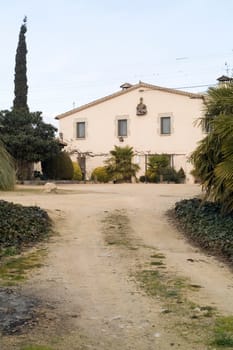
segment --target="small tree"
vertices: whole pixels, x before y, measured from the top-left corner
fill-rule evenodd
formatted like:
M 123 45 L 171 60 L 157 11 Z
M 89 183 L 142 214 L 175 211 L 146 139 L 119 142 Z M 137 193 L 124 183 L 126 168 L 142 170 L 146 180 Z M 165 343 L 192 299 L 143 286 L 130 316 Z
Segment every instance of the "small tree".
M 136 164 L 132 163 L 132 160 L 134 155 L 133 148 L 129 146 L 122 147 L 116 146 L 114 146 L 114 149 L 110 151 L 111 156 L 106 162 L 106 169 L 111 178 L 118 182 L 131 182 L 131 180 L 132 176 L 136 176 L 137 171 L 141 168 Z
M 170 160 L 169 161 L 169 156 L 168 156 L 165 154 L 155 154 L 157 155 L 153 155 L 149 156 L 147 174 L 146 174 L 151 182 L 158 182 L 161 176 L 162 178 L 164 174 L 164 169 L 168 168 Z
M 0 131 L 0 137 L 4 143 L 7 150 L 16 161 L 17 177 L 22 180 L 31 178 L 31 165 L 36 162 L 42 161 L 58 153 L 60 149 L 59 143 L 55 138 L 55 134 L 56 128 L 50 124 L 44 123 L 40 112 L 36 112 L 32 113 L 21 110 L 15 110 L 11 111 L 1 111 L 0 116 L 2 127 Z
M 60 152 L 56 155 L 50 158 L 49 158 L 42 162 L 42 170 L 44 175 L 47 179 L 62 180 L 72 180 L 74 172 L 74 170 L 73 165 L 70 157 L 68 153 L 64 151 L 63 151 L 61 152 Z
M 226 213 L 233 212 L 233 85 L 232 83 L 227 86 L 223 87 L 209 88 L 206 100 L 206 118 L 211 126 L 209 134 L 204 139 L 200 141 L 198 146 L 191 156 L 191 160 L 195 168 L 195 175 L 199 178 L 204 190 L 206 194 L 205 199 L 210 199 L 220 203 L 222 207 L 222 211 Z
M 180 183 L 184 183 L 186 176 L 183 168 L 181 167 L 178 171 L 177 173 L 178 179 Z

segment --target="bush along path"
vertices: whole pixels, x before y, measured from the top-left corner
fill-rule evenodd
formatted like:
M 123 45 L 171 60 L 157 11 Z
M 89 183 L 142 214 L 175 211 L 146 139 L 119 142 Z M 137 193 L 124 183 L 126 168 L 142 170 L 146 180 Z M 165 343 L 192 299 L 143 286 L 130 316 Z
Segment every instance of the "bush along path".
M 174 210 L 169 211 L 169 216 L 176 220 L 175 222 L 185 235 L 202 248 L 218 256 L 224 257 L 226 259 L 233 265 L 233 214 L 224 215 L 222 214 L 220 205 L 212 202 L 203 202 L 197 198 L 192 199 L 183 200 L 175 204 Z
M 27 295 L 23 291 L 16 288 L 20 283 L 25 281 L 28 276 L 28 271 L 34 268 L 39 268 L 42 264 L 42 259 L 45 253 L 45 249 L 28 249 L 21 254 L 13 257 L 12 255 L 22 253 L 22 249 L 26 247 L 30 248 L 43 239 L 47 237 L 51 230 L 52 224 L 47 212 L 36 206 L 23 206 L 19 204 L 14 204 L 0 199 L 0 344 L 3 335 L 9 335 L 18 334 L 32 328 L 36 325 L 40 316 L 41 301 L 35 297 Z
M 14 204 L 0 199 L 0 257 L 11 250 L 15 250 L 19 253 L 23 246 L 38 242 L 48 236 L 48 235 L 51 230 L 51 221 L 46 211 L 45 211 L 38 207 L 34 206 L 30 206 L 26 207 L 19 204 Z

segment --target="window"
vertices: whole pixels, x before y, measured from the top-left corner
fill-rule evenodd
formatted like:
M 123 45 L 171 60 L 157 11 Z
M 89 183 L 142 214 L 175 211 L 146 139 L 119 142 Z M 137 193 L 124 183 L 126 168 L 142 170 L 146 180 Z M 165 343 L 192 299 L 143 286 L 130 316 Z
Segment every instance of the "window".
M 85 138 L 85 122 L 77 122 L 77 127 L 76 131 L 77 129 L 77 135 L 76 133 L 77 138 Z
M 160 120 L 160 134 L 167 135 L 171 134 L 171 117 L 161 117 Z
M 127 136 L 127 119 L 121 119 L 119 120 L 118 121 L 118 136 L 123 136 L 123 137 Z

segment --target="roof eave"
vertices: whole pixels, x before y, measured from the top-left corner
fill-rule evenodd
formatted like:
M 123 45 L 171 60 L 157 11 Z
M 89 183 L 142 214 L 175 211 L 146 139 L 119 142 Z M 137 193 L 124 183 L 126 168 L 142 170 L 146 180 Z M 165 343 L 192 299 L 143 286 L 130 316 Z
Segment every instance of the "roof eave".
M 114 98 L 125 94 L 134 90 L 138 88 L 148 88 L 153 90 L 164 91 L 164 92 L 176 94 L 192 98 L 193 99 L 203 99 L 203 94 L 189 93 L 191 92 L 182 91 L 175 89 L 162 87 L 146 83 L 140 81 L 140 82 L 127 89 L 118 91 L 110 95 L 100 98 L 89 103 L 68 111 L 55 117 L 56 120 L 59 120 L 68 116 L 99 104 Z

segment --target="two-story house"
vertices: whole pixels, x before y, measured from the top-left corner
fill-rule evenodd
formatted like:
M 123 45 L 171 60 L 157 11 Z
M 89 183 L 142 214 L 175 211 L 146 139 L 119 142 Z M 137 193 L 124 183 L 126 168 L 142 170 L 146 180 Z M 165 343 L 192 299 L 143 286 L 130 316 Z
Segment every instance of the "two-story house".
M 104 165 L 104 161 L 109 157 L 109 151 L 113 149 L 114 145 L 123 146 L 127 145 L 132 146 L 135 152 L 135 161 L 140 167 L 139 175 L 145 174 L 147 156 L 151 154 L 170 154 L 171 164 L 177 170 L 182 166 L 186 174 L 186 181 L 189 183 L 194 181 L 190 173 L 192 167 L 188 159 L 189 155 L 196 147 L 198 142 L 204 135 L 202 129 L 195 125 L 195 121 L 203 115 L 203 95 L 153 85 L 141 82 L 132 85 L 128 83 L 121 85 L 121 90 L 117 92 L 61 114 L 56 117 L 59 121 L 60 137 L 67 143 L 67 147 L 72 153 L 72 159 L 78 161 L 86 179 L 90 178 L 91 172 L 95 167 Z

